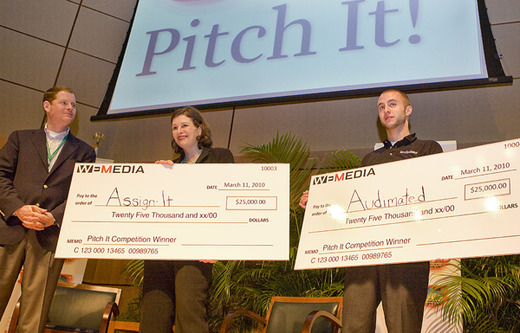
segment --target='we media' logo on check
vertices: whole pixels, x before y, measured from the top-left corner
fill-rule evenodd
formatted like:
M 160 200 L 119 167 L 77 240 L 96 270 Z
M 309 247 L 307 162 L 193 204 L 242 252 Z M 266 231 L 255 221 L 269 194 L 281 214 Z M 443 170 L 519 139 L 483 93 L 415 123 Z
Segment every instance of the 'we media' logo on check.
M 334 182 L 366 177 L 375 176 L 375 172 L 374 168 L 370 167 L 370 168 L 352 170 L 350 171 L 346 171 L 338 173 L 331 175 L 326 175 L 316 176 L 313 178 L 312 185 L 317 185 L 324 184 L 330 181 L 334 181 Z
M 124 174 L 135 173 L 144 173 L 144 169 L 142 165 L 126 165 L 128 164 L 123 165 L 115 164 L 106 165 L 82 164 L 77 165 L 76 173 L 102 173 L 113 174 L 120 173 Z

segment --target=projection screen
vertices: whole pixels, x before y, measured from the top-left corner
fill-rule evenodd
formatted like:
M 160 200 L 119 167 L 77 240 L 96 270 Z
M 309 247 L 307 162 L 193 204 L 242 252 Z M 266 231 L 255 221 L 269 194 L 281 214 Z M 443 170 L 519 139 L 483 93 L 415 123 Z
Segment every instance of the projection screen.
M 481 25 L 483 17 L 490 32 L 483 1 L 470 0 L 223 0 L 139 0 L 137 6 L 131 28 L 120 60 L 100 111 L 92 120 L 107 118 L 166 112 L 175 107 L 190 105 L 206 108 L 347 95 L 360 95 L 385 87 L 436 87 L 486 84 L 504 81 L 504 74 L 498 59 L 492 37 L 487 37 L 492 54 L 486 55 Z M 488 73 L 490 59 L 496 62 L 498 73 Z

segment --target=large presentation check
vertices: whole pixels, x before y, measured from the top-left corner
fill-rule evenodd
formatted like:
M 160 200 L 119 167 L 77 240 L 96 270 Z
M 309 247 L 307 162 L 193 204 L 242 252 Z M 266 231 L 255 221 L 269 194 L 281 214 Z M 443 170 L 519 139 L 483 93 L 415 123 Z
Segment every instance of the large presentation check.
M 370 265 L 444 259 L 513 254 L 520 254 L 520 139 L 373 166 L 315 176 L 311 179 L 310 194 L 304 220 L 295 269 L 325 268 Z
M 156 164 L 76 164 L 60 234 L 56 256 L 62 258 L 147 259 L 287 260 L 289 244 L 289 164 L 176 164 L 172 166 Z

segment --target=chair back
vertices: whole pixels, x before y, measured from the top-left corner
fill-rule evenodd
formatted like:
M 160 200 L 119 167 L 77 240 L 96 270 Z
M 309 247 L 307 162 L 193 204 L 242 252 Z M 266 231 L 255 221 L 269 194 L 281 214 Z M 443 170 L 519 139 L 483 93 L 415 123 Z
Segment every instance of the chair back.
M 271 301 L 266 320 L 267 324 L 264 333 L 301 333 L 306 316 L 312 311 L 317 310 L 324 310 L 329 312 L 340 319 L 343 297 L 280 297 L 274 296 Z M 318 318 L 313 327 L 312 333 L 331 333 L 335 332 L 335 327 L 323 318 Z
M 76 332 L 97 332 L 99 331 L 105 308 L 109 302 L 119 303 L 121 293 L 121 289 L 117 288 L 60 282 L 57 287 L 51 306 L 46 327 L 53 329 Z

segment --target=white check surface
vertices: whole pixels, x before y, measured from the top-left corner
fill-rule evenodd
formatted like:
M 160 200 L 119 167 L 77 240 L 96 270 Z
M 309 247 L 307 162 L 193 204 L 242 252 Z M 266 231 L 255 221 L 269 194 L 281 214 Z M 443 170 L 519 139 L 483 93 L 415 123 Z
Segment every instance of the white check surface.
M 288 260 L 289 243 L 289 164 L 177 164 L 173 166 L 154 164 L 76 164 L 60 234 L 56 256 L 60 258 L 146 259 Z
M 304 269 L 358 266 L 431 260 L 512 254 L 520 254 L 520 139 L 516 139 L 477 147 L 352 170 L 315 176 L 311 179 L 310 195 L 305 215 L 295 268 Z

